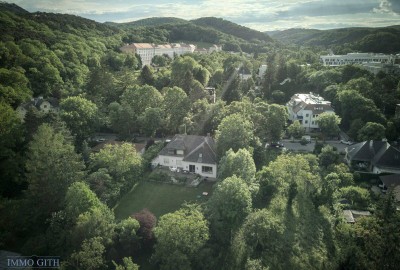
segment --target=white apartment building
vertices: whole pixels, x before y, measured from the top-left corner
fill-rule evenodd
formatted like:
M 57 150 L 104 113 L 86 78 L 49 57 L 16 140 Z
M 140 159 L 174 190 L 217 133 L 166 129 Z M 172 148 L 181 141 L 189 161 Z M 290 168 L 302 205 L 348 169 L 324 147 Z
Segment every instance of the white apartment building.
M 365 53 L 349 53 L 346 55 L 330 55 L 320 56 L 320 58 L 324 66 L 340 66 L 350 64 L 376 63 L 390 63 L 394 61 L 394 56 L 392 55 L 379 54 Z
M 293 95 L 290 101 L 286 105 L 289 115 L 288 119 L 292 121 L 298 120 L 302 125 L 306 131 L 310 131 L 314 130 L 319 129 L 317 121 L 319 115 L 325 112 L 334 113 L 334 111 L 331 106 L 331 102 L 325 100 L 321 97 L 312 93 L 307 94 L 297 94 Z
M 156 55 L 161 55 L 165 54 L 172 58 L 176 55 L 181 55 L 187 53 L 193 53 L 197 46 L 190 44 L 181 44 L 175 43 L 169 44 L 159 45 L 148 43 L 131 43 L 133 44 L 128 44 L 120 48 L 121 51 L 125 53 L 134 53 L 138 54 L 141 58 L 142 62 L 142 66 L 146 65 L 150 65 L 152 58 Z

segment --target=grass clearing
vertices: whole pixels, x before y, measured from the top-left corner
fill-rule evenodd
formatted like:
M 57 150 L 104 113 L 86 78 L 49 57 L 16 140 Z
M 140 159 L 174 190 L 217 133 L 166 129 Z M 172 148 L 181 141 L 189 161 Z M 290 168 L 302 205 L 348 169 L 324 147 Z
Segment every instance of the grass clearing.
M 201 203 L 207 201 L 211 194 L 213 183 L 202 183 L 196 188 L 160 183 L 142 181 L 132 190 L 121 199 L 118 205 L 114 210 L 116 219 L 120 220 L 126 218 L 132 214 L 146 208 L 153 213 L 158 218 L 165 214 L 179 209 L 184 202 Z M 202 192 L 209 192 L 208 196 L 203 196 Z

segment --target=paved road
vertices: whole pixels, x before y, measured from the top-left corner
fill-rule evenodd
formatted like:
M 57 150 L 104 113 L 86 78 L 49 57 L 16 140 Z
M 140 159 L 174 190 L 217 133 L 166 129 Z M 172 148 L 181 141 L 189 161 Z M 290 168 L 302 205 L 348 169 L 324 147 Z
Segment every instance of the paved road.
M 290 140 L 282 140 L 281 142 L 283 143 L 285 148 L 289 150 L 297 151 L 302 152 L 312 152 L 314 149 L 315 145 L 315 141 L 311 141 L 313 142 L 306 144 L 308 145 L 301 145 L 300 142 L 297 141 L 293 142 Z M 349 145 L 346 145 L 339 142 L 341 141 L 326 141 L 326 143 L 337 148 L 338 152 L 344 154 L 344 149 Z

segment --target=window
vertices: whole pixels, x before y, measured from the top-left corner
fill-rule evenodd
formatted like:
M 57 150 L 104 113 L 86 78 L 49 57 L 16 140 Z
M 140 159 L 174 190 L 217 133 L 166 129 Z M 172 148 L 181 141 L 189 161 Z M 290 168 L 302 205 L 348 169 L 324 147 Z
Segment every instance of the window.
M 183 150 L 177 150 L 177 155 L 183 155 L 184 154 Z
M 213 173 L 213 168 L 209 166 L 202 166 L 202 173 L 211 174 Z
M 305 120 L 305 124 L 308 124 L 308 120 Z
M 305 117 L 309 117 L 309 113 L 308 115 L 307 113 Z
M 164 164 L 169 164 L 169 158 L 164 158 Z
M 193 172 L 194 174 L 195 170 L 195 165 L 189 165 L 189 172 Z
M 312 125 L 315 125 L 315 121 L 312 121 Z

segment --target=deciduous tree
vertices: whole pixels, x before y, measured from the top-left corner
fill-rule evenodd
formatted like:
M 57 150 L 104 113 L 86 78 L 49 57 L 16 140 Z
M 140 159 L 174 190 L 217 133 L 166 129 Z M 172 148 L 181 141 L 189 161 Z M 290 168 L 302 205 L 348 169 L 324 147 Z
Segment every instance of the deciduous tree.
M 227 178 L 220 183 L 219 183 L 212 196 L 207 204 L 207 211 L 208 213 L 212 231 L 214 238 L 218 240 L 223 245 L 230 245 L 234 233 L 239 227 L 250 212 L 251 212 L 252 206 L 251 194 L 249 188 L 243 180 L 235 175 Z
M 371 122 L 367 122 L 358 132 L 358 140 L 360 141 L 373 140 L 381 140 L 386 137 L 385 136 L 385 128 L 382 124 Z
M 318 124 L 321 131 L 324 135 L 324 137 L 329 136 L 337 136 L 340 130 L 338 125 L 340 124 L 341 119 L 336 114 L 332 113 L 325 113 L 327 112 L 320 114 L 316 121 Z
M 190 269 L 191 261 L 196 254 L 204 245 L 209 238 L 209 231 L 207 222 L 202 214 L 196 206 L 187 206 L 172 213 L 167 214 L 161 217 L 157 226 L 154 230 L 154 233 L 157 241 L 153 257 L 161 267 L 161 269 Z
M 29 185 L 27 191 L 27 196 L 34 206 L 33 212 L 42 217 L 45 218 L 52 212 L 59 210 L 64 199 L 67 189 L 72 183 L 83 180 L 84 175 L 83 171 L 84 165 L 80 156 L 75 153 L 73 145 L 70 144 L 60 132 L 57 132 L 47 124 L 43 124 L 39 128 L 32 141 L 29 146 L 27 157 L 26 168 L 27 172 L 26 174 Z
M 237 151 L 242 148 L 248 149 L 250 145 L 253 140 L 254 140 L 253 127 L 251 123 L 246 119 L 242 116 L 238 114 L 233 114 L 224 118 L 221 122 L 216 133 L 217 143 L 217 154 L 219 158 L 222 158 L 229 149 L 232 149 L 233 151 Z

